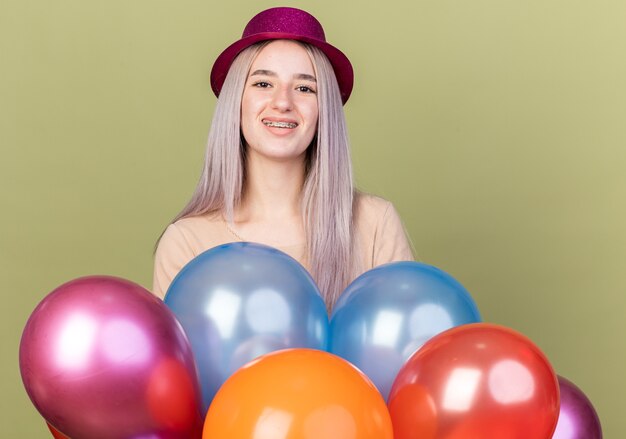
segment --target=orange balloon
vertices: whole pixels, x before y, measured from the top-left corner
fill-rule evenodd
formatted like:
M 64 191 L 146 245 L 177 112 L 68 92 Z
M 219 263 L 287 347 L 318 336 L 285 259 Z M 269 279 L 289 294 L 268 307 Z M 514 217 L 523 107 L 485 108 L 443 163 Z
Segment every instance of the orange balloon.
M 266 439 L 392 439 L 393 435 L 390 417 L 383 398 L 366 376 L 348 362 L 330 353 L 309 349 L 288 349 L 265 355 L 247 364 L 232 375 L 222 386 L 211 403 L 204 423 L 203 439 L 231 439 L 235 438 Z

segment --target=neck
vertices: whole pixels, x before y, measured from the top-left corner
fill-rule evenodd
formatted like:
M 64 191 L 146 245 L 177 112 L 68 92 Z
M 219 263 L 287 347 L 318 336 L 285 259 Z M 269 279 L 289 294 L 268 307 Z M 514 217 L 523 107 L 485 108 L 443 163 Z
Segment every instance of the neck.
M 246 178 L 241 205 L 235 210 L 235 222 L 261 221 L 266 220 L 283 219 L 301 215 L 301 193 L 304 182 L 305 166 L 305 159 L 304 155 L 296 159 L 285 161 L 272 160 L 249 151 L 246 163 Z

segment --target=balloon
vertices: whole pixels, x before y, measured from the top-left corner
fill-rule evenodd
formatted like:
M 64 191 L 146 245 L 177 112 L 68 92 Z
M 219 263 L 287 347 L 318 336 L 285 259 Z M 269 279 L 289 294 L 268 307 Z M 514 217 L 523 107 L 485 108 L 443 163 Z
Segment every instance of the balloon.
M 474 439 L 550 439 L 556 425 L 559 411 L 559 390 L 556 376 L 546 357 L 528 338 L 513 330 L 493 324 L 477 323 L 455 327 L 434 337 L 412 356 L 402 368 L 393 384 L 388 403 L 393 425 L 395 439 Z
M 188 438 L 201 436 L 202 417 L 199 385 L 191 348 L 182 328 L 168 308 L 156 297 L 139 285 L 119 278 L 104 276 L 93 276 L 73 280 L 59 287 L 42 300 L 30 317 L 23 332 L 20 347 L 20 367 L 25 388 L 35 406 L 56 431 L 75 439 L 88 438 L 130 438 L 149 437 Z
M 71 439 L 56 429 L 48 423 L 47 424 L 48 428 L 55 439 Z
M 217 390 L 230 375 L 242 366 L 260 355 L 285 348 L 305 347 L 325 350 L 327 346 L 328 318 L 324 302 L 311 276 L 297 261 L 279 250 L 260 244 L 237 242 L 216 247 L 197 256 L 182 269 L 172 282 L 165 296 L 165 303 L 174 313 L 184 328 L 190 340 L 200 372 L 200 381 L 204 405 L 208 407 Z
M 574 384 L 559 375 L 558 380 L 560 388 L 560 413 L 556 429 L 552 438 L 555 439 L 602 439 L 602 431 L 600 421 L 596 412 L 590 401 L 580 389 Z
M 362 370 L 375 384 L 386 399 L 394 379 L 404 362 L 430 338 L 441 332 L 457 325 L 479 322 L 480 316 L 477 307 L 469 294 L 461 284 L 448 274 L 432 266 L 415 262 L 396 262 L 377 267 L 363 274 L 350 284 L 339 299 L 333 311 L 330 326 L 330 351 L 351 362 Z
M 393 435 L 391 422 L 384 401 L 377 390 L 364 374 L 343 359 L 326 352 L 308 349 L 289 349 L 262 356 L 234 373 L 224 384 L 216 395 L 207 413 L 203 434 L 203 439 L 219 439 L 240 438 L 263 439 L 392 439 Z

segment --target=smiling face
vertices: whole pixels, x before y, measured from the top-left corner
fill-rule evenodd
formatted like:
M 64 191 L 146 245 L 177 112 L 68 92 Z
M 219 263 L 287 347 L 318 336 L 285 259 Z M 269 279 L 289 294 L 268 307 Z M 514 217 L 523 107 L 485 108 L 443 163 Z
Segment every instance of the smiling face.
M 258 154 L 271 159 L 283 161 L 296 159 L 303 160 L 306 151 L 316 133 L 318 117 L 317 86 L 313 64 L 306 50 L 298 43 L 287 40 L 276 40 L 265 46 L 260 52 L 252 64 L 243 93 L 241 108 L 241 127 L 247 146 L 249 157 Z

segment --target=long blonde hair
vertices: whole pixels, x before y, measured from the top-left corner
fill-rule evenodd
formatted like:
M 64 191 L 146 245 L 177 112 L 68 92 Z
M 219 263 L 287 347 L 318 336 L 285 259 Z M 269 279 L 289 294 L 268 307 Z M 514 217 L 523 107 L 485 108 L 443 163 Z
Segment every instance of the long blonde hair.
M 302 193 L 302 213 L 305 227 L 307 252 L 311 273 L 330 309 L 346 286 L 359 271 L 359 256 L 355 249 L 356 243 L 353 219 L 354 190 L 347 132 L 341 97 L 334 71 L 326 56 L 318 48 L 299 42 L 306 49 L 312 61 L 316 73 L 319 114 L 317 133 L 307 151 L 306 173 Z M 259 52 L 269 42 L 262 42 L 245 49 L 237 56 L 229 70 L 219 96 L 209 134 L 203 170 L 191 199 L 172 222 L 187 217 L 200 215 L 211 212 L 221 211 L 228 221 L 232 221 L 235 209 L 241 201 L 245 178 L 245 141 L 242 136 L 240 126 L 240 112 L 244 86 L 252 64 Z

